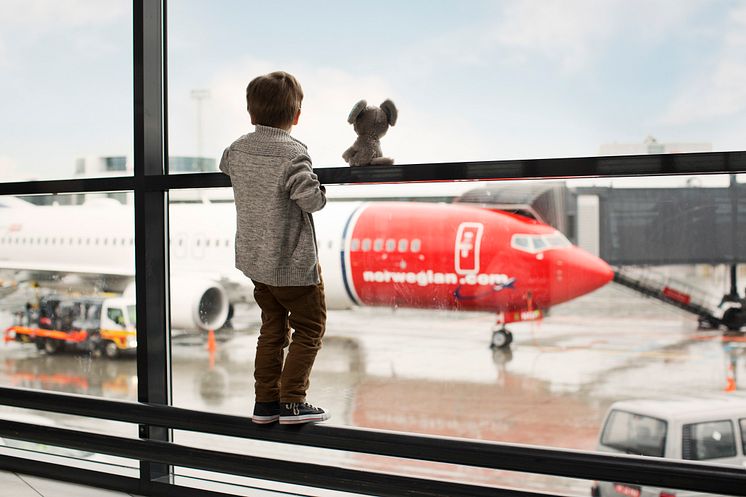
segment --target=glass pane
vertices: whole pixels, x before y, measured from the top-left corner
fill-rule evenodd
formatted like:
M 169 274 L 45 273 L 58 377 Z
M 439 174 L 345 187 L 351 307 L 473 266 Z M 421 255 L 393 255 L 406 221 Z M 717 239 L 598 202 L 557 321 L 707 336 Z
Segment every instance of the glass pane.
M 0 177 L 7 181 L 99 176 L 118 176 L 132 174 L 133 124 L 132 2 L 121 0 L 108 1 L 86 0 L 64 3 L 12 0 L 3 2 L 0 43 L 0 87 L 2 114 L 0 120 Z
M 251 78 L 279 69 L 295 74 L 305 91 L 300 121 L 291 133 L 307 145 L 316 166 L 345 166 L 342 154 L 357 138 L 347 119 L 356 103 L 363 99 L 375 107 L 390 98 L 398 109 L 398 120 L 381 140 L 382 153 L 400 164 L 457 161 L 737 150 L 744 149 L 743 130 L 746 125 L 743 63 L 745 18 L 742 4 L 724 1 L 686 3 L 673 9 L 663 2 L 640 9 L 623 2 L 610 6 L 587 2 L 546 4 L 533 2 L 447 1 L 437 3 L 382 1 L 372 4 L 351 2 L 294 3 L 286 10 L 263 2 L 222 2 L 208 6 L 197 0 L 169 1 L 169 121 L 171 156 L 215 161 L 232 141 L 253 129 L 246 111 L 245 90 Z M 246 30 L 245 19 L 261 19 Z M 277 37 L 277 26 L 289 35 Z M 258 47 L 257 40 L 273 41 Z
M 574 449 L 643 454 L 682 459 L 680 419 L 700 413 L 702 393 L 715 421 L 745 419 L 746 404 L 725 392 L 742 388 L 738 381 L 746 372 L 746 348 L 736 328 L 746 323 L 740 305 L 743 295 L 746 209 L 743 177 L 710 176 L 694 178 L 657 178 L 609 180 L 610 186 L 585 180 L 340 186 L 328 185 L 328 205 L 314 216 L 328 311 L 324 344 L 314 364 L 308 400 L 332 412 L 330 424 Z M 174 405 L 250 417 L 254 398 L 253 364 L 261 318 L 249 280 L 234 267 L 233 249 L 214 240 L 235 240 L 235 212 L 230 189 L 179 191 L 170 201 L 173 287 L 201 289 L 187 300 L 172 300 L 172 315 L 188 318 L 173 330 Z M 388 471 L 447 479 L 453 473 L 441 466 L 278 446 L 226 439 L 210 443 L 232 450 Z M 547 478 L 516 474 L 509 482 L 533 490 L 560 488 L 585 496 L 592 482 L 555 482 Z M 464 468 L 458 476 L 473 484 L 506 485 L 504 473 Z M 223 289 L 229 312 L 215 312 L 214 330 L 195 320 L 210 315 L 193 311 L 209 301 L 208 310 L 223 309 L 225 300 L 200 299 L 212 288 Z M 627 412 L 604 444 L 601 438 L 609 410 Z M 505 199 L 531 206 L 536 218 L 515 214 Z M 515 240 L 553 240 L 539 251 L 522 248 Z M 187 433 L 177 433 L 177 442 L 204 444 L 204 440 Z M 736 262 L 736 295 L 730 295 L 731 264 Z M 398 241 L 409 240 L 410 250 L 398 251 Z M 396 251 L 385 251 L 388 240 L 397 240 Z M 662 449 L 672 440 L 678 441 L 670 454 Z M 741 464 L 740 446 L 737 458 L 717 462 Z M 196 245 L 198 240 L 212 240 L 210 247 Z M 488 197 L 498 208 L 483 205 Z
M 3 343 L 0 347 L 0 385 L 132 401 L 137 401 L 136 339 L 134 275 L 133 205 L 123 204 L 120 199 L 131 199 L 132 192 L 102 193 L 22 197 L 0 196 L 0 327 Z M 0 419 L 126 436 L 137 436 L 137 427 L 131 424 L 0 406 Z M 136 469 L 139 464 L 84 452 L 3 438 L 0 442 L 0 450 L 7 454 L 7 448 L 35 451 L 34 458 L 83 467 L 92 462 L 112 462 Z
M 736 444 L 734 428 L 732 421 L 717 421 L 713 422 L 707 422 L 684 425 L 683 430 L 684 434 L 683 447 L 684 458 L 694 460 L 706 460 L 732 457 L 736 455 Z

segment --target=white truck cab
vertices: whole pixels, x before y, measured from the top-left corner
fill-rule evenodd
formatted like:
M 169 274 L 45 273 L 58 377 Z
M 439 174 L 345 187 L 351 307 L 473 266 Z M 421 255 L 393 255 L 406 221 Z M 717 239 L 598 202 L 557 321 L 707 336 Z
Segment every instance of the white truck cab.
M 735 394 L 719 396 L 657 400 L 632 400 L 615 402 L 608 410 L 600 432 L 598 452 L 629 454 L 741 466 L 746 472 L 746 397 Z M 594 497 L 677 497 L 707 495 L 697 492 L 634 485 L 621 482 L 595 482 L 591 492 Z

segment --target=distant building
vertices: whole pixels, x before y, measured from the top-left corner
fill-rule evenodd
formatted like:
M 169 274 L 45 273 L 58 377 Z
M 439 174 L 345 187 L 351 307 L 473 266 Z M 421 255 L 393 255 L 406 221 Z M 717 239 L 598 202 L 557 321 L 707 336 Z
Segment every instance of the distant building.
M 599 151 L 599 155 L 603 156 L 624 155 L 659 154 L 697 152 L 708 152 L 712 151 L 712 144 L 704 142 L 680 142 L 664 143 L 658 142 L 656 138 L 649 136 L 641 143 L 618 143 L 602 144 Z
M 80 158 L 76 160 L 75 171 L 75 176 L 85 176 L 89 177 L 102 176 L 113 176 L 122 175 L 133 171 L 133 165 L 132 158 L 127 156 L 110 156 L 108 157 L 90 157 Z M 174 173 L 215 172 L 219 170 L 215 158 L 183 156 L 173 156 L 169 158 L 169 172 Z
M 115 156 L 101 157 L 91 156 L 93 157 L 77 158 L 75 165 L 74 177 L 86 177 L 119 176 L 131 175 L 134 168 L 132 158 L 128 156 Z M 183 173 L 214 172 L 218 171 L 217 161 L 213 158 L 182 156 L 171 156 L 169 160 L 169 172 L 173 174 Z M 97 198 L 110 198 L 124 204 L 132 204 L 131 192 L 112 192 L 97 194 L 87 194 L 64 196 L 58 199 L 44 199 L 46 203 L 57 202 L 61 204 L 82 204 L 86 199 Z

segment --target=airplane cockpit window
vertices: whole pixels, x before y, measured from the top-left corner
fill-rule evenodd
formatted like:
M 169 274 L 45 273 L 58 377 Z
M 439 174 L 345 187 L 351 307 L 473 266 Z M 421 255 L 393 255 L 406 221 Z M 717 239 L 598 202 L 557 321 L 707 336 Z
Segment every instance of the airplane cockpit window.
M 514 234 L 511 240 L 511 246 L 516 249 L 526 252 L 533 253 L 539 253 L 551 249 L 568 247 L 572 244 L 566 237 L 559 232 L 541 235 L 537 234 Z

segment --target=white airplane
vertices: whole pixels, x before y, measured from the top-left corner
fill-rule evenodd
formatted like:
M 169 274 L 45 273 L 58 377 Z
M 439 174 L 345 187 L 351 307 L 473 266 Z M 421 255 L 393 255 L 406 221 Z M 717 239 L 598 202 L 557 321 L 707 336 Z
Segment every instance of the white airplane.
M 328 309 L 345 308 L 358 305 L 487 311 L 497 313 L 499 323 L 536 319 L 549 307 L 595 290 L 612 279 L 613 272 L 605 262 L 577 247 L 551 226 L 519 215 L 468 204 L 443 204 L 412 202 L 331 202 L 314 216 Z M 83 288 L 134 295 L 134 209 L 111 199 L 93 199 L 80 206 L 35 206 L 17 198 L 0 198 L 0 270 L 13 279 L 77 289 Z M 219 329 L 230 319 L 234 303 L 253 301 L 251 281 L 234 267 L 235 209 L 233 202 L 170 204 L 170 258 L 172 327 L 182 329 Z M 503 339 L 511 336 L 503 329 Z

